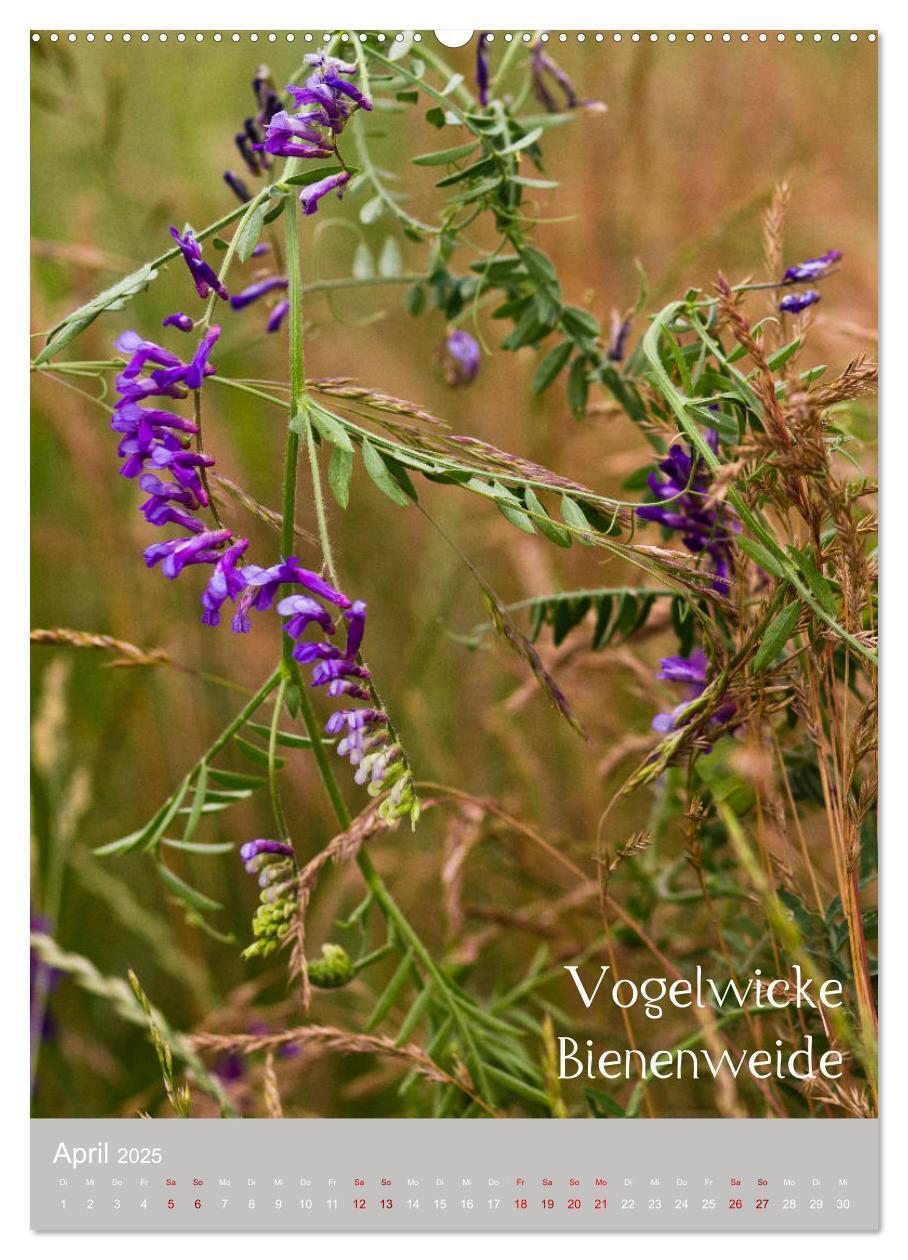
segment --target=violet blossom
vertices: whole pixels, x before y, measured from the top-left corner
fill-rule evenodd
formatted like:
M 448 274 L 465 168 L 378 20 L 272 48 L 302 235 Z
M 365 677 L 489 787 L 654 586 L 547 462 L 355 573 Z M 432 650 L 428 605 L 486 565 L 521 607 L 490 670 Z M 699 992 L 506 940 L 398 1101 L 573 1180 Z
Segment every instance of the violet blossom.
M 181 236 L 177 229 L 171 225 L 170 233 L 180 250 L 192 277 L 198 296 L 204 301 L 212 290 L 223 300 L 228 299 L 228 293 L 211 266 L 203 259 L 201 246 L 191 228 L 186 229 L 185 234 Z
M 795 314 L 820 301 L 822 296 L 816 289 L 809 289 L 798 293 L 791 293 L 782 298 L 778 305 L 778 309 L 783 312 Z
M 284 300 L 279 302 L 273 307 L 268 321 L 266 327 L 266 332 L 271 333 L 277 332 L 280 328 L 283 321 L 289 311 L 289 301 Z
M 479 32 L 476 53 L 476 61 L 475 72 L 479 104 L 483 107 L 488 106 L 489 94 L 489 69 L 487 39 L 488 32 Z
M 821 279 L 826 277 L 834 266 L 842 257 L 842 251 L 833 249 L 816 258 L 809 259 L 786 269 L 783 278 L 783 283 L 793 283 Z
M 287 277 L 271 276 L 255 282 L 230 299 L 232 309 L 239 310 L 244 308 L 270 293 L 278 290 L 285 291 L 288 287 Z M 286 299 L 282 299 L 271 309 L 266 327 L 268 334 L 278 331 L 290 307 Z
M 731 551 L 734 535 L 740 532 L 740 524 L 730 508 L 722 503 L 708 504 L 712 476 L 701 459 L 691 451 L 686 451 L 680 442 L 675 442 L 658 466 L 664 478 L 655 473 L 649 473 L 648 484 L 658 503 L 639 506 L 635 511 L 639 518 L 658 523 L 667 529 L 681 532 L 683 545 L 694 554 L 703 554 L 710 560 L 715 578 L 714 586 L 717 591 L 727 594 L 731 567 Z M 718 433 L 708 428 L 704 435 L 712 450 L 718 452 Z
M 250 190 L 244 181 L 231 170 L 228 170 L 223 173 L 223 180 L 242 204 L 250 200 L 252 195 Z
M 194 321 L 190 316 L 182 312 L 174 312 L 166 317 L 162 322 L 163 327 L 172 326 L 184 332 L 191 332 L 194 326 Z
M 338 190 L 338 197 L 342 195 L 343 188 L 351 177 L 349 171 L 344 170 L 328 176 L 321 180 L 306 186 L 300 194 L 300 202 L 305 215 L 310 215 L 317 212 L 319 201 L 331 191 Z
M 691 703 L 703 693 L 707 684 L 708 660 L 702 648 L 694 648 L 689 657 L 675 656 L 662 659 L 657 678 L 684 686 L 687 692 L 687 699 L 670 711 L 657 714 L 652 721 L 652 728 L 665 735 L 683 725 L 682 718 Z M 715 725 L 721 725 L 729 721 L 736 712 L 736 704 L 729 702 L 719 706 L 711 716 L 710 722 Z
M 252 284 L 238 294 L 231 295 L 230 303 L 232 310 L 241 310 L 265 295 L 277 289 L 285 290 L 288 286 L 288 280 L 284 277 L 273 276 L 263 279 Z
M 454 329 L 448 333 L 444 346 L 444 356 L 445 378 L 448 384 L 453 387 L 467 385 L 475 379 L 479 372 L 481 360 L 481 350 L 478 342 L 471 334 L 461 329 Z

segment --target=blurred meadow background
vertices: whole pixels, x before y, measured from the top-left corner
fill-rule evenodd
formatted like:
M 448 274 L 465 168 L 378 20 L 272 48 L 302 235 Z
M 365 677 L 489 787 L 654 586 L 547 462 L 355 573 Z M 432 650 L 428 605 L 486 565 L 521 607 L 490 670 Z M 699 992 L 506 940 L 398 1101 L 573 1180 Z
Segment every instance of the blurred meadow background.
M 239 695 L 200 676 L 213 674 L 251 691 L 272 666 L 277 629 L 261 620 L 246 639 L 198 624 L 195 579 L 171 584 L 141 563 L 149 537 L 132 484 L 117 476 L 115 440 L 92 380 L 75 390 L 46 375 L 33 380 L 33 625 L 97 632 L 169 654 L 176 666 L 111 668 L 105 653 L 35 646 L 33 910 L 62 947 L 88 959 L 102 976 L 123 979 L 130 966 L 174 1029 L 222 1031 L 299 1019 L 281 962 L 241 961 L 257 893 L 234 852 L 214 859 L 175 854 L 173 867 L 225 907 L 210 919 L 223 939 L 192 926 L 139 857 L 95 858 L 92 849 L 143 824 L 238 707 Z M 655 739 L 649 724 L 668 696 L 654 673 L 674 642 L 668 631 L 594 654 L 583 636 L 554 648 L 546 630 L 538 650 L 592 736 L 587 746 L 551 710 L 521 664 L 490 636 L 464 642 L 486 618 L 478 589 L 458 556 L 423 515 L 391 505 L 357 467 L 348 510 L 331 509 L 332 532 L 344 589 L 369 603 L 368 660 L 421 780 L 449 785 L 497 805 L 456 872 L 445 866 L 456 816 L 445 805 L 373 847 L 373 859 L 436 956 L 473 957 L 472 989 L 488 996 L 519 981 L 542 941 L 555 961 L 578 952 L 599 932 L 595 899 L 558 911 L 572 877 L 505 818 L 518 818 L 591 873 L 598 817 L 635 756 Z M 760 219 L 779 180 L 793 184 L 785 253 L 788 262 L 841 248 L 841 272 L 825 286 L 808 358 L 838 371 L 876 338 L 876 49 L 866 43 L 769 43 L 568 43 L 550 48 L 584 98 L 606 103 L 605 113 L 581 111 L 544 141 L 546 171 L 561 187 L 541 195 L 537 243 L 554 259 L 568 300 L 607 316 L 634 304 L 644 268 L 651 310 L 724 272 L 733 281 L 764 279 Z M 237 165 L 232 135 L 253 106 L 249 83 L 264 59 L 281 86 L 302 60 L 304 42 L 147 43 L 33 46 L 31 331 L 38 335 L 108 284 L 169 247 L 168 224 L 204 226 L 236 206 L 221 172 Z M 459 390 L 447 386 L 437 350 L 446 332 L 441 314 L 409 316 L 403 284 L 312 297 L 306 303 L 308 376 L 343 376 L 420 404 L 453 426 L 622 499 L 622 483 L 652 459 L 641 433 L 597 394 L 583 423 L 571 419 L 562 382 L 539 398 L 529 391 L 537 355 L 497 353 L 494 325 L 476 382 Z M 169 1114 L 145 1028 L 120 1019 L 109 1001 L 63 976 L 51 987 L 33 1097 L 36 1116 Z M 596 548 L 563 550 L 512 529 L 489 504 L 422 481 L 419 500 L 507 604 L 544 592 L 637 582 L 634 573 Z M 304 1054 L 280 1064 L 286 1114 L 412 1115 L 397 1093 L 400 1071 L 375 1058 Z M 285 418 L 251 396 L 208 388 L 205 436 L 225 474 L 277 509 Z M 307 279 L 347 275 L 363 246 L 377 260 L 392 236 L 404 274 L 425 272 L 427 247 L 403 237 L 386 215 L 364 225 L 354 196 L 300 223 Z M 177 259 L 124 312 L 102 315 L 64 357 L 105 360 L 124 326 L 151 336 L 185 299 L 186 278 Z M 700 908 L 668 898 L 656 908 L 658 869 L 649 881 L 611 889 L 633 912 L 648 915 L 660 944 L 682 970 L 711 960 Z M 406 164 L 438 140 L 419 109 L 365 118 L 376 160 L 406 178 L 413 213 L 432 217 L 431 177 Z M 216 361 L 223 374 L 286 380 L 286 333 L 266 337 L 261 309 L 228 314 Z M 321 850 L 337 830 L 309 756 L 290 752 L 283 777 L 286 809 L 303 859 Z M 353 865 L 328 872 L 309 911 L 309 941 L 346 939 L 336 926 L 361 898 L 360 874 Z M 207 839 L 240 843 L 267 832 L 267 804 L 256 797 L 205 823 Z M 370 1002 L 359 980 L 339 992 L 316 992 L 310 1019 L 356 1030 Z M 571 987 L 554 979 L 543 998 L 602 1045 L 623 1045 L 624 1030 L 582 1010 Z M 651 1090 L 655 1115 L 715 1114 L 711 1087 L 671 1081 Z M 660 801 L 654 790 L 619 804 L 607 824 L 614 842 L 651 823 Z M 242 1111 L 261 1112 L 255 1068 L 221 1065 Z M 659 973 L 635 937 L 615 936 L 622 973 L 639 977 Z M 667 1045 L 683 1026 L 679 1013 L 652 1024 L 636 1013 L 641 1045 Z M 251 537 L 256 558 L 276 555 L 276 536 L 228 503 Z M 671 821 L 660 840 L 660 863 L 681 853 L 684 839 Z M 471 77 L 473 48 L 444 53 L 451 65 Z M 302 476 L 299 525 L 314 530 Z M 314 545 L 300 541 L 300 561 L 316 564 Z M 217 1114 L 199 1095 L 193 1114 Z M 341 775 L 355 809 L 358 790 Z

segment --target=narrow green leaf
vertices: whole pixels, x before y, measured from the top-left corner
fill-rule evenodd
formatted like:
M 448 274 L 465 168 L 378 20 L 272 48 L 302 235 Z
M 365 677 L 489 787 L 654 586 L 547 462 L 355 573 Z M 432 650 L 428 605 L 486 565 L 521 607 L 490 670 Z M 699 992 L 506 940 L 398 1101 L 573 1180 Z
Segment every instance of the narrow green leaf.
M 745 553 L 751 559 L 767 572 L 779 579 L 785 575 L 779 562 L 763 544 L 745 536 L 739 536 L 736 543 Z
M 520 138 L 504 148 L 498 150 L 499 156 L 507 156 L 521 151 L 531 146 L 537 142 L 543 133 L 543 128 L 540 126 L 528 132 Z
M 824 609 L 829 615 L 834 617 L 837 613 L 836 600 L 833 590 L 828 580 L 818 568 L 809 546 L 800 551 L 793 547 L 787 548 L 804 578 Z
M 769 625 L 759 648 L 753 660 L 752 668 L 755 673 L 762 672 L 775 663 L 782 653 L 797 624 L 801 610 L 801 605 L 795 601 L 782 610 Z
M 182 838 L 184 844 L 190 842 L 201 818 L 206 795 L 208 778 L 208 768 L 204 759 L 199 765 L 198 773 L 193 786 L 194 793 L 192 807 L 188 817 Z
M 412 972 L 412 951 L 408 951 L 403 957 L 377 1002 L 365 1026 L 365 1032 L 369 1032 L 381 1023 L 390 1010 L 398 996 L 405 986 Z
M 182 901 L 195 909 L 200 910 L 216 911 L 222 908 L 221 904 L 192 887 L 161 862 L 157 862 L 157 866 L 160 876 L 165 885 Z
M 161 845 L 172 848 L 204 855 L 222 854 L 232 851 L 235 847 L 232 842 L 224 842 L 206 843 L 164 838 Z
M 578 356 L 572 363 L 568 379 L 568 400 L 574 420 L 578 421 L 583 419 L 586 413 L 589 386 L 587 365 L 584 357 Z
M 557 345 L 544 356 L 538 365 L 534 374 L 531 387 L 534 394 L 539 394 L 545 391 L 554 381 L 566 365 L 573 351 L 573 347 L 571 341 L 565 341 Z
M 458 160 L 467 156 L 476 149 L 478 141 L 474 140 L 465 144 L 442 150 L 420 154 L 410 160 L 418 166 L 434 166 L 447 164 Z

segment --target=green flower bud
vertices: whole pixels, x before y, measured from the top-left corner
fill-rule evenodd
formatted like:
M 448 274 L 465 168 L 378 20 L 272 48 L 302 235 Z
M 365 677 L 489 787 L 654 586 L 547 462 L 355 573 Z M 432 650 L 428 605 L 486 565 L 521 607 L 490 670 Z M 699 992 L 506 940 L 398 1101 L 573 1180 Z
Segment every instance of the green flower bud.
M 307 963 L 310 981 L 315 987 L 329 989 L 342 987 L 350 982 L 354 975 L 353 964 L 344 948 L 336 944 L 327 943 L 322 946 L 322 956 Z

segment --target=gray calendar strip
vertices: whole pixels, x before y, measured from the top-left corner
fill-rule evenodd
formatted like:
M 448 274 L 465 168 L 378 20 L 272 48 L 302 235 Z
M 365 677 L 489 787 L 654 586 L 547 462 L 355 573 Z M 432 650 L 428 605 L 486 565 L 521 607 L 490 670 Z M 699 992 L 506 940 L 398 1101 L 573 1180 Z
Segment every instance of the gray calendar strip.
M 761 1231 L 868 1231 L 878 1229 L 878 1122 L 871 1120 L 187 1120 L 41 1120 L 31 1121 L 31 1222 L 38 1231 Z

